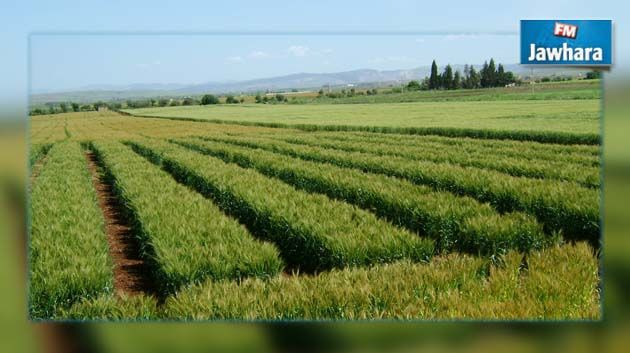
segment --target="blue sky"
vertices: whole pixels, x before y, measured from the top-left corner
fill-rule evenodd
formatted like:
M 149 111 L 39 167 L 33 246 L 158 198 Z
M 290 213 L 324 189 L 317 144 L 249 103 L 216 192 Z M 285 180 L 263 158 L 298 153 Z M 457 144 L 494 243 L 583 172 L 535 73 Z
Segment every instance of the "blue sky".
M 518 36 L 491 36 L 478 33 L 517 33 L 520 18 L 611 18 L 615 21 L 616 43 L 616 70 L 623 70 L 630 57 L 628 44 L 630 8 L 624 1 L 477 1 L 421 2 L 392 0 L 384 2 L 356 1 L 294 1 L 290 2 L 230 1 L 212 3 L 208 1 L 182 1 L 163 3 L 152 1 L 60 1 L 23 1 L 5 6 L 0 14 L 0 38 L 4 47 L 0 69 L 0 97 L 11 102 L 25 103 L 27 87 L 27 40 L 29 33 L 128 33 L 242 31 L 334 31 L 338 32 L 357 31 L 397 32 L 406 31 L 426 34 L 389 37 L 294 36 L 254 37 L 183 36 L 163 38 L 155 46 L 156 36 L 134 37 L 42 36 L 32 35 L 33 88 L 68 88 L 90 84 L 120 84 L 138 82 L 171 82 L 182 83 L 259 77 L 303 71 L 312 72 L 335 71 L 365 67 L 384 69 L 414 67 L 436 58 L 441 62 L 463 63 L 479 61 L 491 55 L 504 62 L 517 62 Z
M 71 89 L 94 84 L 106 84 L 121 85 L 132 83 L 199 83 L 211 81 L 241 80 L 282 75 L 300 72 L 333 72 L 367 68 L 386 70 L 427 66 L 436 58 L 440 64 L 481 63 L 491 55 L 501 62 L 517 63 L 518 47 L 518 36 L 514 34 L 426 34 L 419 33 L 399 35 L 303 35 L 189 35 L 35 35 L 31 37 L 32 91 Z

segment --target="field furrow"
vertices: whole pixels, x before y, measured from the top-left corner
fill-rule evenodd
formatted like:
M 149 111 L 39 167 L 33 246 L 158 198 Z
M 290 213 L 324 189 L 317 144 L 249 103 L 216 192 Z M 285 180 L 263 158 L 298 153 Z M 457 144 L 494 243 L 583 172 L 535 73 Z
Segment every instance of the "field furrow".
M 156 284 L 162 294 L 173 292 L 182 286 L 208 279 L 239 279 L 250 276 L 265 277 L 275 276 L 282 268 L 282 262 L 275 246 L 254 239 L 242 225 L 225 215 L 210 201 L 174 181 L 172 177 L 132 151 L 130 147 L 118 142 L 93 142 L 91 146 L 103 167 L 107 177 L 114 186 L 114 191 L 126 207 L 124 211 L 134 227 L 133 233 L 140 241 L 143 258 L 149 262 L 153 270 Z
M 275 243 L 289 264 L 307 272 L 322 270 L 338 267 L 367 265 L 405 259 L 416 261 L 427 261 L 434 253 L 434 242 L 388 223 L 365 211 L 348 204 L 330 199 L 325 196 L 306 193 L 277 180 L 271 179 L 253 170 L 244 168 L 165 142 L 152 140 L 130 142 L 136 151 L 159 163 L 178 180 L 212 199 L 226 212 L 236 217 L 256 234 Z

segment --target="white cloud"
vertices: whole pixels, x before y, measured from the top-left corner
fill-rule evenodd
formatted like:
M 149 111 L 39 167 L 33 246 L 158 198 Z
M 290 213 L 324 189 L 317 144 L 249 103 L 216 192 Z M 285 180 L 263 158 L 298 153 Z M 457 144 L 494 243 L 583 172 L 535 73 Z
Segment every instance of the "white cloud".
M 249 54 L 249 57 L 254 58 L 266 58 L 270 56 L 267 52 L 261 51 L 254 51 Z
M 298 57 L 303 57 L 309 54 L 310 52 L 310 48 L 306 46 L 294 45 L 289 47 L 287 50 L 291 55 Z
M 233 63 L 240 63 L 244 61 L 242 57 L 240 56 L 231 56 L 226 58 L 227 61 Z

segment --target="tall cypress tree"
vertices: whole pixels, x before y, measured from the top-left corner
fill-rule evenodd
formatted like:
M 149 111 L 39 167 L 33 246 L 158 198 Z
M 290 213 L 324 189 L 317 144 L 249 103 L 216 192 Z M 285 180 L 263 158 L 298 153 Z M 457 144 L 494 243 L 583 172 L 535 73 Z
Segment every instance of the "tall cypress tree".
M 469 68 L 468 64 L 465 64 L 464 67 L 463 71 L 463 75 L 461 79 L 461 87 L 464 88 L 472 88 L 468 85 L 470 81 L 469 80 L 470 75 Z
M 438 68 L 436 63 L 434 59 L 431 67 L 431 71 L 429 81 L 429 89 L 435 89 L 439 88 L 439 85 Z
M 505 86 L 508 83 L 506 79 L 506 76 L 504 68 L 502 64 L 499 64 L 497 69 L 496 80 L 496 86 L 503 87 L 501 86 Z
M 462 88 L 462 84 L 461 75 L 459 70 L 456 70 L 453 77 L 453 89 L 458 89 Z
M 483 88 L 489 87 L 490 82 L 490 78 L 488 73 L 489 71 L 489 66 L 487 60 L 483 65 L 481 70 L 480 71 L 480 86 Z
M 453 87 L 453 73 L 452 68 L 449 63 L 449 65 L 447 65 L 444 72 L 442 76 L 442 87 L 445 89 L 452 89 Z
M 478 74 L 472 65 L 471 65 L 469 69 L 469 84 L 468 82 L 469 88 L 479 88 L 480 86 L 480 77 L 479 72 Z
M 497 76 L 495 63 L 492 57 L 488 65 L 488 87 L 493 87 L 497 86 Z

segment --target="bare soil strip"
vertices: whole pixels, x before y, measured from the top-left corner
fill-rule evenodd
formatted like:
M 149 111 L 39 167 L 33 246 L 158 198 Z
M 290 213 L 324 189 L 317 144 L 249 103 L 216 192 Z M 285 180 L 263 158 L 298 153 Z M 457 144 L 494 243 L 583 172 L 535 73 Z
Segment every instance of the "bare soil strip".
M 114 287 L 118 295 L 155 294 L 154 287 L 152 282 L 150 268 L 140 255 L 140 245 L 133 235 L 131 225 L 122 212 L 123 206 L 114 193 L 113 186 L 102 178 L 98 165 L 96 155 L 90 151 L 86 151 L 86 157 L 94 186 L 96 191 L 99 204 L 104 216 L 106 231 L 110 248 L 110 252 L 114 265 Z
M 31 187 L 43 168 L 43 167 L 48 157 L 48 153 L 34 163 L 31 168 L 30 183 Z

